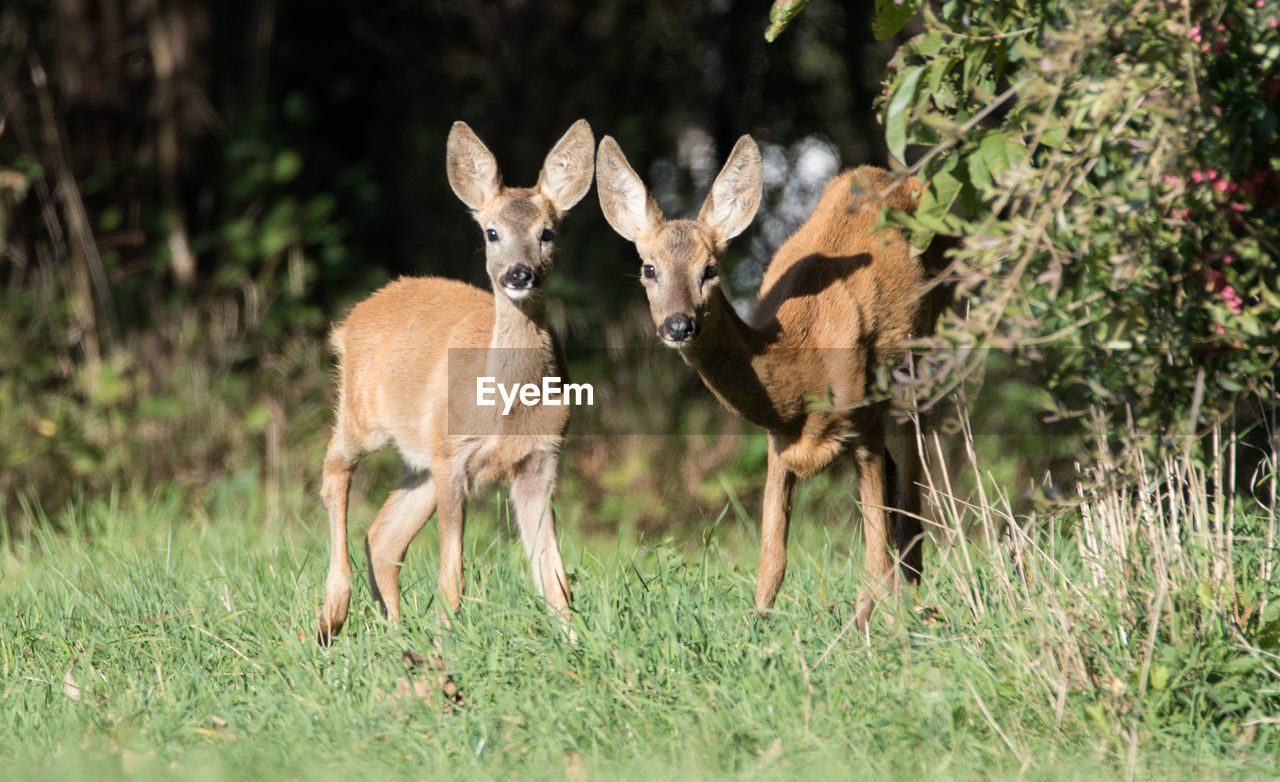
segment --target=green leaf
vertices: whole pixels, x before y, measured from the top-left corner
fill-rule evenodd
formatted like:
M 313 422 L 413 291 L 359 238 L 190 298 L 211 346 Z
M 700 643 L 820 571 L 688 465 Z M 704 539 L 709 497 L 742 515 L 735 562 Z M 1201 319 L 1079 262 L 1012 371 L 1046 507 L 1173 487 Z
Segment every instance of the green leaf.
M 1267 625 L 1280 620 L 1280 600 L 1270 600 L 1261 615 L 1262 624 Z
M 976 74 L 980 74 L 990 58 L 990 44 L 980 44 L 966 54 L 963 61 L 962 74 L 962 86 L 965 91 L 969 91 L 973 89 Z
M 979 153 L 983 158 L 990 173 L 993 177 L 998 178 L 999 174 L 1022 161 L 1026 154 L 1026 148 L 1007 134 L 1001 133 L 992 133 L 985 136 L 979 144 Z
M 1051 148 L 1061 150 L 1068 150 L 1066 129 L 1061 125 L 1050 125 L 1041 136 L 1040 141 L 1041 145 Z
M 1170 675 L 1169 669 L 1164 664 L 1156 664 L 1151 667 L 1149 682 L 1152 690 L 1156 692 L 1164 690 L 1167 686 L 1169 681 Z
M 876 0 L 875 7 L 875 14 L 872 25 L 872 30 L 876 39 L 882 41 L 887 39 L 899 32 L 905 25 L 919 10 L 919 0 Z
M 906 130 L 907 116 L 916 96 L 916 93 L 925 70 L 923 66 L 911 66 L 900 73 L 897 85 L 887 106 L 885 123 L 886 131 L 886 141 L 891 155 L 901 162 L 905 162 Z
M 915 215 L 920 222 L 934 231 L 951 233 L 950 226 L 943 222 L 964 185 L 960 165 L 962 159 L 958 156 L 950 156 L 939 170 L 933 174 L 924 190 Z
M 764 34 L 766 41 L 773 42 L 808 4 L 810 0 L 776 0 L 771 8 L 769 16 L 770 23 Z
M 272 179 L 277 183 L 284 183 L 293 179 L 302 169 L 302 159 L 299 153 L 291 149 L 286 149 L 279 152 L 275 158 L 272 169 Z
M 991 172 L 983 156 L 975 151 L 965 156 L 970 182 L 982 195 L 993 186 L 993 182 Z
M 927 93 L 934 98 L 935 103 L 942 105 L 938 97 L 940 90 L 942 80 L 950 69 L 953 63 L 952 59 L 940 59 L 934 61 L 930 67 L 929 72 L 929 77 L 927 83 Z M 951 103 L 954 105 L 954 98 Z

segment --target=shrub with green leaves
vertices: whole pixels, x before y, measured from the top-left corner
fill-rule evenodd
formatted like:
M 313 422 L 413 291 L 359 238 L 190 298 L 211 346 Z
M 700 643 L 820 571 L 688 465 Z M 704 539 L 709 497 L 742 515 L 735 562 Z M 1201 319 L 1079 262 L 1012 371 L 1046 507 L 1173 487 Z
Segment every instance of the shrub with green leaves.
M 951 270 L 965 314 L 944 323 L 934 341 L 933 379 L 946 388 L 981 370 L 986 347 L 1008 349 L 1045 373 L 1058 411 L 1093 407 L 1148 432 L 1189 432 L 1248 393 L 1274 397 L 1280 338 L 1280 136 L 1278 132 L 1280 36 L 1277 3 L 1252 0 L 1215 5 L 1175 2 L 981 2 L 951 0 L 923 7 L 924 31 L 901 48 L 893 61 L 883 108 L 890 153 L 913 165 L 928 186 L 915 216 L 889 216 L 910 228 L 919 244 L 941 233 L 964 238 Z

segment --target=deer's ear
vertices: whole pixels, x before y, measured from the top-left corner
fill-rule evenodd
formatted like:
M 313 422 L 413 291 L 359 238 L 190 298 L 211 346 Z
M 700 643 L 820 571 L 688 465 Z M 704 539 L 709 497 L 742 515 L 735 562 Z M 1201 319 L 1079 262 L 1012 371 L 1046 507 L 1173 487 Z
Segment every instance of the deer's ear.
M 712 230 L 717 239 L 718 248 L 723 250 L 728 241 L 742 233 L 754 218 L 761 200 L 763 171 L 761 154 L 754 140 L 745 134 L 737 142 L 724 166 L 714 182 L 699 214 L 699 220 Z
M 475 134 L 466 123 L 459 121 L 453 125 L 447 141 L 446 164 L 449 183 L 456 195 L 472 210 L 479 210 L 502 189 L 502 180 L 496 160 L 491 152 Z
M 629 164 L 617 143 L 612 137 L 606 136 L 601 142 L 596 161 L 596 180 L 601 209 L 606 219 L 616 232 L 624 238 L 634 242 L 636 238 L 656 227 L 663 219 L 662 212 L 642 181 Z
M 590 126 L 583 118 L 572 125 L 547 156 L 538 180 L 538 188 L 555 206 L 558 211 L 564 212 L 576 205 L 586 194 L 590 187 L 594 171 L 594 139 Z

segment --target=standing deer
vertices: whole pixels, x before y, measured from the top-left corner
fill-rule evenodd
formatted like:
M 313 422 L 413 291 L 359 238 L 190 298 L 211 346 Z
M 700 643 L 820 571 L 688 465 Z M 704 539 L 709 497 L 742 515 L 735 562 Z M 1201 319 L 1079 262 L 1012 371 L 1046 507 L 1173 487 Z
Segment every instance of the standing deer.
M 579 119 L 550 151 L 534 188 L 505 187 L 494 156 L 464 122 L 454 123 L 447 142 L 447 175 L 453 191 L 470 210 L 485 236 L 486 268 L 494 295 L 458 281 L 436 278 L 403 278 L 386 286 L 356 306 L 331 336 L 338 362 L 339 397 L 335 425 L 323 467 L 322 500 L 329 513 L 331 553 L 318 632 L 319 644 L 328 644 L 346 620 L 352 581 L 347 554 L 347 504 L 351 475 L 362 456 L 393 442 L 404 458 L 404 474 L 368 531 L 366 546 L 372 594 L 390 620 L 399 620 L 399 567 L 410 542 L 435 510 L 441 539 L 440 593 L 451 611 L 457 612 L 464 587 L 462 557 L 466 497 L 473 488 L 496 479 L 508 483 L 522 539 L 530 558 L 536 589 L 564 621 L 570 596 L 555 533 L 555 517 L 550 501 L 562 437 L 568 420 L 567 406 L 478 406 L 476 378 L 489 377 L 509 387 L 564 375 L 554 340 L 547 326 L 543 288 L 549 274 L 555 229 L 565 213 L 584 197 L 592 182 L 594 139 L 588 123 Z
M 762 195 L 762 160 L 755 141 L 745 135 L 737 142 L 695 220 L 667 220 L 611 136 L 602 140 L 597 158 L 597 186 L 603 214 L 617 233 L 635 244 L 641 261 L 641 276 L 659 338 L 699 372 L 705 384 L 730 411 L 769 430 L 769 445 L 755 608 L 760 614 L 771 610 L 785 573 L 787 536 L 796 480 L 822 472 L 842 454 L 851 451 L 858 470 L 864 522 L 866 584 L 862 588 L 854 616 L 865 629 L 877 599 L 899 584 L 887 547 L 889 498 L 898 488 L 892 536 L 902 576 L 915 583 L 921 575 L 919 461 L 912 438 L 898 432 L 887 403 L 866 400 L 875 368 L 904 361 L 906 341 L 918 333 L 924 316 L 921 301 L 922 266 L 897 230 L 875 231 L 881 199 L 896 209 L 912 213 L 919 186 L 913 177 L 897 185 L 886 171 L 865 166 L 833 177 L 809 220 L 777 251 L 765 273 L 751 322 L 743 322 L 720 289 L 718 267 L 728 242 L 750 225 Z

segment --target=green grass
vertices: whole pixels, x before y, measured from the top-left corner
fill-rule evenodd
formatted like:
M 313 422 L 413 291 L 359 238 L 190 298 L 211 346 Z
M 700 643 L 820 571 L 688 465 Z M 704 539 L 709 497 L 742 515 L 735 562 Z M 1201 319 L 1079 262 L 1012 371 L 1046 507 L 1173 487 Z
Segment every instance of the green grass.
M 22 535 L 0 544 L 0 753 L 8 778 L 529 778 L 1033 778 L 1273 778 L 1280 773 L 1280 693 L 1275 584 L 1260 581 L 1261 563 L 1273 550 L 1264 513 L 1238 504 L 1224 523 L 1237 537 L 1229 550 L 1211 536 L 1213 514 L 1183 518 L 1183 539 L 1108 526 L 1105 497 L 1071 530 L 1030 525 L 1012 535 L 1022 566 L 1013 566 L 1010 548 L 959 541 L 928 549 L 929 574 L 918 593 L 885 606 L 869 634 L 858 634 L 848 622 L 860 579 L 850 497 L 829 483 L 800 495 L 787 580 L 774 617 L 754 618 L 754 513 L 733 507 L 683 538 L 658 541 L 560 531 L 574 594 L 576 644 L 547 617 L 534 595 L 522 549 L 498 503 L 485 500 L 471 513 L 467 539 L 468 597 L 451 633 L 442 633 L 432 592 L 438 559 L 433 525 L 413 544 L 403 576 L 405 624 L 391 628 L 377 616 L 361 577 L 349 623 L 333 647 L 320 650 L 312 640 L 327 559 L 319 502 L 300 494 L 279 499 L 283 512 L 270 522 L 262 492 L 242 481 L 193 499 L 174 490 L 79 500 L 59 513 L 20 508 Z M 397 697 L 397 681 L 423 676 L 402 661 L 406 649 L 431 655 L 436 638 L 466 703 L 447 708 L 440 697 Z M 352 554 L 370 514 L 362 507 L 353 520 Z M 1111 547 L 1080 543 L 1120 535 Z

